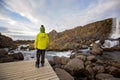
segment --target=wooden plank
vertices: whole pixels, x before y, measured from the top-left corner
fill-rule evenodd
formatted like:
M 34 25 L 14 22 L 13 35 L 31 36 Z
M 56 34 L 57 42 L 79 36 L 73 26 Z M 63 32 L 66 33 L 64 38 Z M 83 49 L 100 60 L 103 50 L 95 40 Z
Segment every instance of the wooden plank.
M 0 63 L 0 80 L 59 80 L 58 76 L 56 74 L 50 65 L 47 59 L 45 59 L 45 65 L 44 67 L 36 68 L 35 67 L 35 62 L 34 60 L 30 61 L 22 61 L 16 62 L 4 63 Z

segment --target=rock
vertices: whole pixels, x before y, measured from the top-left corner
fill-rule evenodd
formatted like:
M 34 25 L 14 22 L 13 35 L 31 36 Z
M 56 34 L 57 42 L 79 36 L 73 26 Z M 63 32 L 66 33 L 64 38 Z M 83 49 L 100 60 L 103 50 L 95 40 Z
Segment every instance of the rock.
M 89 65 L 93 62 L 89 61 L 86 61 L 85 64 L 85 66 Z
M 62 56 L 61 59 L 60 63 L 63 65 L 65 65 L 71 60 L 69 58 Z
M 2 48 L 11 47 L 13 44 L 13 40 L 11 38 L 4 35 L 0 34 L 0 48 Z
M 88 80 L 92 80 L 93 79 L 95 74 L 92 67 L 90 66 L 92 65 L 87 65 L 85 69 L 86 69 L 87 73 L 87 77 L 90 79 Z
M 84 69 L 84 65 L 83 61 L 76 58 L 71 60 L 65 65 L 65 70 L 66 70 L 72 74 L 77 73 L 75 72 L 82 71 Z
M 60 80 L 74 80 L 74 78 L 67 72 L 63 69 L 57 68 L 56 67 L 55 71 L 58 76 Z
M 96 80 L 110 80 L 110 79 L 115 77 L 111 76 L 113 75 L 102 73 L 96 75 Z
M 52 66 L 56 65 L 55 64 L 53 60 L 49 60 L 50 65 Z
M 114 66 L 115 67 L 120 68 L 120 63 L 119 62 L 111 61 L 106 61 L 105 64 L 110 66 Z
M 29 47 L 28 46 L 29 50 L 34 50 L 34 44 L 32 43 L 28 45 L 30 46 Z
M 81 60 L 84 61 L 86 60 L 86 56 L 82 55 L 78 55 L 78 56 L 75 57 L 79 59 Z
M 90 53 L 96 55 L 102 55 L 103 53 L 103 49 L 101 49 L 99 45 L 97 43 L 93 43 L 92 49 Z
M 102 60 L 98 59 L 97 59 L 96 63 L 101 65 L 105 64 L 104 63 Z
M 120 51 L 120 42 L 119 45 L 117 45 L 113 47 L 114 51 Z
M 5 57 L 3 56 L 8 55 L 8 52 L 6 50 L 2 49 L 0 49 L 0 57 Z
M 61 62 L 61 58 L 57 56 L 55 56 L 54 55 L 53 60 L 55 64 L 60 64 Z
M 102 66 L 95 66 L 94 68 L 93 66 L 93 71 L 98 74 L 99 73 L 101 73 L 105 71 L 104 67 Z
M 13 56 L 14 59 L 17 60 L 24 60 L 24 57 L 22 53 L 20 52 L 10 55 Z
M 95 56 L 93 55 L 89 56 L 87 56 L 87 60 L 89 61 L 93 61 L 93 62 L 97 60 Z
M 112 48 L 103 48 L 103 51 L 112 52 L 115 50 Z
M 76 57 L 76 54 L 71 54 L 70 57 L 70 59 L 72 59 Z
M 115 77 L 120 78 L 120 69 L 113 66 L 108 66 L 106 69 L 108 73 L 114 76 Z

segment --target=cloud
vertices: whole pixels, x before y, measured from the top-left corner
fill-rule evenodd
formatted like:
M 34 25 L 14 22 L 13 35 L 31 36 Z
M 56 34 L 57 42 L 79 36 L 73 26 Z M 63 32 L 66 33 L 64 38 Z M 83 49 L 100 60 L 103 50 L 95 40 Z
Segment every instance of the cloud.
M 6 32 L 8 29 L 2 26 L 0 26 L 0 32 Z
M 37 1 L 31 0 L 1 0 L 0 3 L 0 26 L 4 26 L 5 29 L 7 29 L 7 31 L 3 33 L 12 36 L 14 39 L 27 39 L 27 35 L 30 39 L 30 36 L 35 36 L 39 31 L 39 28 L 41 24 L 45 25 L 47 33 L 54 29 L 58 31 L 58 32 L 62 31 L 66 29 L 70 29 L 74 27 L 84 25 L 95 21 L 100 20 L 107 18 L 114 17 L 120 17 L 120 9 L 119 4 L 120 6 L 120 1 L 118 0 L 90 0 L 92 1 L 86 0 L 35 0 Z M 31 39 L 33 39 L 35 38 L 31 37 Z M 2 29 L 1 30 L 2 32 Z M 23 35 L 23 38 L 22 37 Z

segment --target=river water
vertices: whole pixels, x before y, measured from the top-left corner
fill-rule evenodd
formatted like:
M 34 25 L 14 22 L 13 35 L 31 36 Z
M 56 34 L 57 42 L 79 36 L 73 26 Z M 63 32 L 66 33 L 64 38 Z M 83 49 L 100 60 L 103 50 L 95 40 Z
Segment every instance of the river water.
M 52 60 L 53 56 L 57 56 L 61 57 L 62 56 L 69 57 L 71 53 L 71 51 L 61 51 L 63 52 L 55 51 L 46 51 L 45 53 L 45 57 L 50 60 L 51 58 Z M 36 59 L 36 51 L 38 50 L 29 50 L 31 51 L 27 50 L 15 50 L 14 53 L 22 52 L 24 57 L 24 60 L 31 60 Z

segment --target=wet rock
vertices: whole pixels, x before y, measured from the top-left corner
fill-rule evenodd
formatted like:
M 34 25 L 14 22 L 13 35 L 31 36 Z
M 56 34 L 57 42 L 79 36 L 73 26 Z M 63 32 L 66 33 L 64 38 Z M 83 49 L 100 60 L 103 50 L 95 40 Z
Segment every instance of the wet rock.
M 30 43 L 28 47 L 29 49 L 30 50 L 34 50 L 34 44 L 32 43 L 31 44 Z
M 100 45 L 96 43 L 93 43 L 92 50 L 90 52 L 91 54 L 98 55 L 102 55 L 103 54 L 103 50 L 104 49 L 100 48 Z
M 55 56 L 54 55 L 53 60 L 55 64 L 60 64 L 61 62 L 61 58 L 57 56 Z
M 103 51 L 111 52 L 115 50 L 112 48 L 103 48 Z
M 74 74 L 78 72 L 83 70 L 84 69 L 84 65 L 83 61 L 76 58 L 71 60 L 65 65 L 65 70 L 66 70 L 72 74 Z
M 74 53 L 76 54 L 71 54 L 70 57 L 70 59 L 74 59 L 76 56 L 83 55 L 83 53 Z
M 96 80 L 110 80 L 110 79 L 115 77 L 111 76 L 113 75 L 102 73 L 96 75 Z
M 55 65 L 55 62 L 53 60 L 49 60 L 50 65 L 53 66 Z
M 114 51 L 120 51 L 120 44 L 118 45 L 113 47 Z
M 70 60 L 69 58 L 62 56 L 60 62 L 60 64 L 64 65 L 68 63 Z
M 63 69 L 57 68 L 56 67 L 55 71 L 58 76 L 60 80 L 74 80 L 74 78 L 67 72 Z

